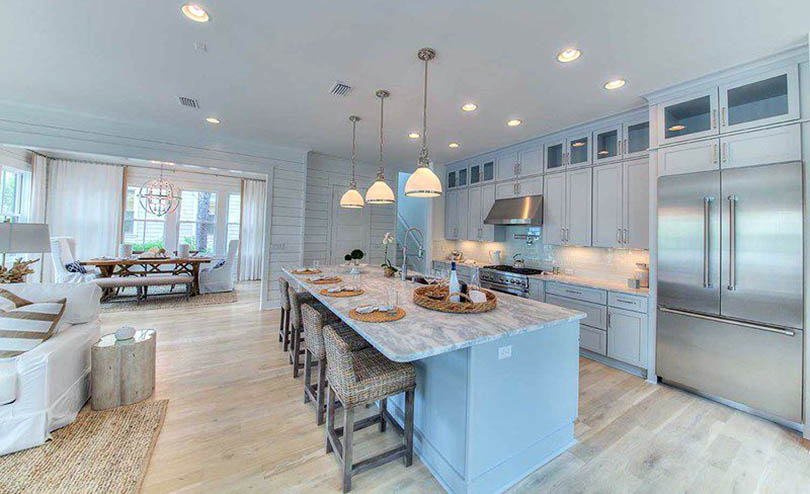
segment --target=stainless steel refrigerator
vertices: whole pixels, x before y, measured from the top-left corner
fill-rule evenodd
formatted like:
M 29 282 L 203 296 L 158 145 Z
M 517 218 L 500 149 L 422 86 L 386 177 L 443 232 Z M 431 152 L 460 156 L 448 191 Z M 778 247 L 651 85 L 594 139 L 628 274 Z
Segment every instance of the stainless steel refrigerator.
M 800 162 L 660 177 L 658 186 L 658 292 L 656 372 L 665 381 L 706 395 L 781 422 L 800 423 L 802 418 L 803 272 L 803 174 Z

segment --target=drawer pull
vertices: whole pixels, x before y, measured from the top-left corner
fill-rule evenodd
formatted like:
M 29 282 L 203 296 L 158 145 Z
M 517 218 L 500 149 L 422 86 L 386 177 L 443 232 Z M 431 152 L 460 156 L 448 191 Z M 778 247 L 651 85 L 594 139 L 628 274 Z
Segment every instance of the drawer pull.
M 616 301 L 619 302 L 627 304 L 636 305 L 635 302 L 621 299 L 618 299 L 617 297 Z
M 582 293 L 581 292 L 572 290 L 566 289 L 566 292 L 569 293 L 578 295 L 582 295 Z

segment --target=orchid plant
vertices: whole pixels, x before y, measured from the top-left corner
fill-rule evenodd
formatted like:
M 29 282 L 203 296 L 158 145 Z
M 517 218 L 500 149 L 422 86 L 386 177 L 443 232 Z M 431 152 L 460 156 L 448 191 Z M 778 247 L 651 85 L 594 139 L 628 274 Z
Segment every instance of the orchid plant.
M 394 243 L 395 239 L 394 235 L 390 232 L 386 232 L 383 238 L 382 243 L 385 247 L 385 261 L 381 266 L 392 270 L 395 272 L 399 270 L 394 266 L 393 266 L 388 257 L 388 248 L 390 244 Z

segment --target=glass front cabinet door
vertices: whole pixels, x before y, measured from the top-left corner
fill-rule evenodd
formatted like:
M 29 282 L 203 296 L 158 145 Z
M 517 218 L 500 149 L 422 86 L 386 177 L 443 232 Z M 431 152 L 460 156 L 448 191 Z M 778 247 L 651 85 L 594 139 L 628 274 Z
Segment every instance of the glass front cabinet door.
M 492 181 L 495 175 L 494 170 L 495 168 L 494 161 L 488 161 L 483 164 L 482 177 L 482 181 Z
M 717 95 L 716 87 L 701 93 L 679 98 L 662 103 L 659 115 L 659 136 L 661 142 L 673 142 L 710 136 L 718 134 Z
M 649 121 L 646 117 L 641 119 L 625 122 L 623 125 L 623 132 L 624 142 L 622 148 L 625 158 L 631 158 L 645 156 L 647 155 L 649 146 Z
M 617 125 L 594 131 L 593 136 L 594 141 L 593 160 L 594 164 L 613 161 L 621 158 L 623 153 L 622 150 L 623 143 L 622 134 L 622 129 L 621 125 Z
M 545 145 L 545 171 L 551 171 L 563 168 L 565 164 L 565 141 L 559 141 L 557 142 L 551 142 Z
M 462 187 L 466 186 L 467 184 L 467 170 L 466 168 L 462 168 L 457 171 L 457 186 Z
M 782 122 L 799 118 L 798 66 L 792 65 L 789 67 L 760 74 L 720 86 L 720 127 L 723 132 L 743 129 Z
M 588 135 L 584 136 L 578 136 L 568 139 L 568 155 L 567 164 L 573 167 L 591 164 L 591 156 L 590 139 Z
M 470 185 L 474 185 L 481 182 L 481 164 L 470 165 L 469 172 L 469 179 Z
M 457 186 L 456 179 L 456 171 L 449 171 L 447 177 L 447 188 L 450 189 L 454 188 Z

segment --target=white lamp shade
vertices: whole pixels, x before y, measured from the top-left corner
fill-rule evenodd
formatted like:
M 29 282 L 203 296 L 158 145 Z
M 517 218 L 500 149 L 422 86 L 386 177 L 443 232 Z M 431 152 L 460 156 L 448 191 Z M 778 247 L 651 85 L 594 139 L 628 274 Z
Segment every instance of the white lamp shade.
M 437 197 L 442 194 L 442 188 L 440 180 L 430 168 L 426 167 L 419 167 L 411 174 L 406 183 L 404 191 L 405 195 L 411 197 L 419 197 L 426 198 Z
M 340 201 L 340 206 L 344 208 L 356 209 L 364 207 L 364 203 L 362 195 L 356 189 L 352 188 L 345 192 Z
M 382 180 L 376 180 L 366 192 L 365 200 L 370 204 L 390 204 L 395 202 L 395 196 L 393 191 L 389 185 Z
M 0 223 L 0 253 L 40 253 L 51 252 L 50 243 L 50 236 L 48 224 L 10 223 Z

